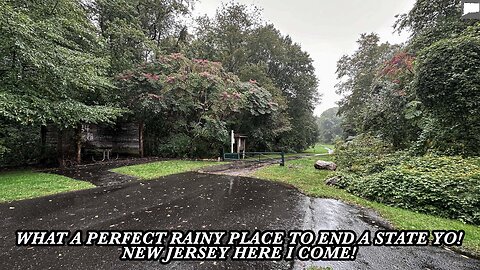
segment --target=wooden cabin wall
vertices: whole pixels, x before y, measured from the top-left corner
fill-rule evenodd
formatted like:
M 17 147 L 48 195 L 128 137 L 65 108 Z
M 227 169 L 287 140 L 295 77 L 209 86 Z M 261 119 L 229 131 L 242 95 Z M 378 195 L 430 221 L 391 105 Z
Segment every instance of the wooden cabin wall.
M 114 151 L 115 151 L 121 154 L 132 155 L 139 155 L 139 149 L 140 151 L 139 142 L 139 126 L 135 123 L 121 123 L 116 126 L 116 132 L 113 138 Z
M 107 126 L 91 125 L 84 125 L 83 131 L 84 147 L 85 149 L 94 150 L 113 149 L 113 139 L 115 135 L 115 130 L 112 128 Z
M 134 123 L 119 123 L 114 126 L 90 125 L 86 128 L 84 130 L 85 141 L 84 148 L 91 151 L 101 151 L 104 149 L 112 149 L 112 154 L 127 155 L 132 155 L 134 156 L 139 154 L 139 149 L 138 126 Z
M 42 143 L 44 143 L 43 149 L 44 149 L 43 157 L 42 159 L 44 163 L 52 164 L 57 163 L 62 163 L 58 160 L 62 159 L 65 160 L 74 160 L 75 156 L 75 129 L 66 129 L 60 130 L 53 125 L 49 125 L 42 130 Z
M 101 157 L 103 150 L 112 149 L 112 157 L 116 157 L 117 153 L 121 156 L 139 156 L 139 148 L 138 125 L 134 123 L 119 123 L 114 126 L 98 125 L 93 124 L 87 125 L 82 125 L 82 156 L 84 160 L 91 160 L 92 156 Z M 42 128 L 42 140 L 45 158 L 43 158 L 45 163 L 60 163 L 59 159 L 71 160 L 75 160 L 76 156 L 76 134 L 75 129 L 65 129 L 60 132 L 58 128 L 52 125 Z M 61 147 L 64 151 L 59 151 Z

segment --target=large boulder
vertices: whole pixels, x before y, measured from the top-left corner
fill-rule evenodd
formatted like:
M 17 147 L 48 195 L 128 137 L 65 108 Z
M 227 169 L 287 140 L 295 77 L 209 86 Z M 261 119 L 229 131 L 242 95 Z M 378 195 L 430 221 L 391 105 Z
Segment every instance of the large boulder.
M 322 170 L 328 170 L 335 171 L 337 167 L 337 165 L 333 162 L 331 162 L 319 160 L 314 164 L 315 169 Z

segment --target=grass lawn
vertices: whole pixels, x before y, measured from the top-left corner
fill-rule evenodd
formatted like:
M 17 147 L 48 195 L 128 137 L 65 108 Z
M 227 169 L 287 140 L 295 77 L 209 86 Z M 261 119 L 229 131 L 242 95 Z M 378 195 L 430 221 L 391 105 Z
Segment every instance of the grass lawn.
M 0 202 L 6 202 L 32 198 L 54 194 L 64 192 L 86 189 L 96 187 L 90 183 L 76 180 L 66 177 L 54 174 L 40 173 L 29 171 L 17 171 L 13 172 L 0 173 Z
M 158 178 L 163 176 L 191 171 L 210 166 L 217 165 L 225 164 L 224 162 L 208 161 L 199 161 L 177 160 L 171 160 L 167 161 L 163 161 L 131 166 L 122 167 L 111 170 L 111 171 L 122 174 L 137 177 L 146 180 L 150 180 Z
M 480 256 L 480 227 L 472 225 L 463 224 L 462 222 L 414 212 L 377 203 L 366 200 L 351 194 L 343 190 L 328 186 L 324 182 L 327 177 L 332 174 L 331 172 L 315 170 L 313 166 L 314 162 L 320 158 L 317 157 L 288 161 L 285 167 L 277 166 L 269 166 L 256 171 L 253 176 L 259 178 L 277 181 L 291 184 L 298 188 L 308 195 L 316 197 L 340 199 L 345 202 L 354 204 L 374 209 L 383 217 L 389 221 L 396 229 L 405 230 L 464 230 L 465 232 L 463 247 L 470 252 Z M 320 159 L 327 160 L 332 158 L 331 156 L 325 156 Z
M 322 144 L 316 144 L 315 146 L 304 151 L 304 153 L 313 154 L 328 154 L 328 150 L 326 148 L 332 149 L 332 151 L 335 147 L 334 145 Z

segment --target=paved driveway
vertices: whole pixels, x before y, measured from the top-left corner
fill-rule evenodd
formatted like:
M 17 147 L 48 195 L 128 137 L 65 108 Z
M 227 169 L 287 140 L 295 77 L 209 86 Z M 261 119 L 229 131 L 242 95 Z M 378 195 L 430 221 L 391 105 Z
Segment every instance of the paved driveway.
M 123 262 L 119 260 L 120 250 L 116 247 L 15 247 L 15 231 L 19 229 L 30 230 L 66 230 L 192 230 L 223 230 L 310 229 L 348 229 L 360 232 L 366 229 L 375 230 L 378 219 L 362 210 L 334 200 L 314 199 L 304 196 L 294 189 L 277 183 L 235 176 L 202 174 L 193 172 L 163 178 L 156 181 L 128 183 L 10 203 L 0 204 L 1 223 L 0 228 L 0 269 L 211 269 L 304 269 L 313 263 L 265 262 L 185 262 L 162 265 L 157 262 Z M 479 262 L 440 248 L 429 247 L 413 248 L 361 247 L 356 262 L 318 263 L 314 265 L 333 266 L 333 270 L 344 269 L 480 269 Z

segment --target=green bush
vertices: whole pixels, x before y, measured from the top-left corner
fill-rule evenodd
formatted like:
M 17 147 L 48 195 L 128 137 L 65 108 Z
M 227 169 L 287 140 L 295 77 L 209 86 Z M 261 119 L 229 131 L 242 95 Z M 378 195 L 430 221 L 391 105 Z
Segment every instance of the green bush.
M 335 161 L 339 167 L 346 171 L 361 174 L 369 173 L 372 170 L 377 170 L 374 168 L 370 168 L 370 165 L 374 166 L 378 166 L 381 164 L 376 164 L 377 161 L 393 153 L 392 146 L 375 137 L 367 134 L 357 136 L 354 140 L 343 143 L 338 143 L 335 147 Z
M 222 147 L 225 143 L 202 137 L 200 138 L 193 138 L 186 134 L 179 133 L 177 134 L 173 134 L 167 137 L 159 136 L 152 136 L 156 134 L 149 134 L 147 142 L 147 155 L 170 158 L 216 158 L 220 156 Z
M 169 157 L 186 157 L 190 154 L 191 146 L 192 141 L 190 137 L 184 134 L 175 134 L 174 136 L 170 137 L 165 141 L 163 143 L 159 144 L 158 151 L 155 155 L 161 156 L 161 155 Z
M 412 157 L 400 152 L 395 153 L 369 154 L 365 157 L 356 154 L 366 151 L 337 151 L 336 158 L 340 163 L 350 165 L 340 167 L 339 175 L 343 178 L 337 185 L 356 195 L 385 204 L 424 213 L 460 220 L 469 223 L 480 225 L 480 158 L 445 157 L 435 156 Z
M 480 108 L 479 104 L 480 96 L 479 86 L 480 82 L 480 39 L 478 35 L 478 25 L 455 37 L 443 39 L 424 49 L 418 55 L 415 66 L 415 78 L 413 84 L 417 97 L 427 111 L 434 115 L 437 120 L 439 134 L 442 138 L 446 136 L 450 140 L 436 140 L 440 150 L 452 152 L 459 155 L 470 156 L 480 155 Z
M 41 151 L 41 147 L 40 128 L 32 126 L 19 126 L 9 122 L 5 122 L 0 119 L 0 167 L 7 166 L 20 166 L 35 163 L 40 159 Z

